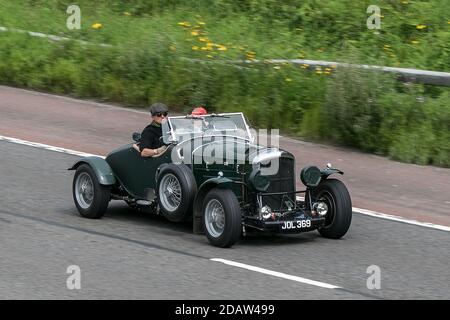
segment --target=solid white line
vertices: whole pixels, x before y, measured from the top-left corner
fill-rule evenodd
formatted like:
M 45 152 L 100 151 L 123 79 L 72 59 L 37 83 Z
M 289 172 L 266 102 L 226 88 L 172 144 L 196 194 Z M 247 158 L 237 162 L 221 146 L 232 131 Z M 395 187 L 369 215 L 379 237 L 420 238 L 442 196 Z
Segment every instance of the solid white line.
M 329 289 L 337 289 L 341 287 L 322 282 L 316 281 L 301 277 L 291 275 L 262 268 L 253 266 L 224 259 L 218 258 L 213 258 L 209 260 L 223 263 L 229 265 L 261 273 L 281 278 L 302 283 L 316 286 Z
M 352 211 L 360 214 L 374 217 L 388 220 L 400 222 L 418 226 L 430 228 L 450 232 L 450 227 L 426 222 L 420 222 L 416 220 L 408 219 L 402 217 L 389 214 L 382 213 L 370 210 L 358 208 L 356 207 L 352 207 Z M 298 200 L 303 201 L 305 197 L 297 196 Z
M 357 213 L 382 219 L 400 222 L 413 225 L 435 229 L 450 232 L 450 227 L 431 223 L 424 222 L 420 222 L 415 220 L 407 219 L 402 217 L 389 214 L 381 213 L 374 211 L 353 207 L 352 210 Z M 67 154 L 79 156 L 83 157 L 94 156 L 105 158 L 104 156 L 86 153 L 74 150 L 33 142 L 28 141 L 4 136 L 0 135 L 0 141 L 6 141 L 14 143 L 43 149 Z M 301 200 L 304 200 L 304 197 L 297 197 Z
M 388 220 L 406 223 L 408 224 L 440 230 L 450 232 L 450 227 L 434 224 L 433 223 L 421 222 L 414 220 L 410 219 L 406 219 L 398 216 L 382 213 L 377 212 L 365 209 L 363 209 L 354 207 L 351 209 L 355 212 L 365 215 Z
M 34 147 L 51 151 L 62 153 L 79 156 L 84 157 L 96 156 L 97 157 L 106 158 L 103 156 L 86 153 L 73 150 L 44 144 L 40 143 L 32 142 L 24 140 L 8 137 L 0 135 L 0 141 L 5 141 L 18 144 Z

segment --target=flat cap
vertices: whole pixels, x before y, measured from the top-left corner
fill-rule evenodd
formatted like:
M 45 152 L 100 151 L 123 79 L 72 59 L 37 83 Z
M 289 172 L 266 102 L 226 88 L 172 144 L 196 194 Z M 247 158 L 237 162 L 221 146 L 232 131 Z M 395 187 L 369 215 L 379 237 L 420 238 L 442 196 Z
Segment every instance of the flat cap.
M 151 105 L 150 110 L 151 115 L 156 115 L 154 114 L 168 112 L 168 108 L 165 104 L 161 103 L 155 103 Z

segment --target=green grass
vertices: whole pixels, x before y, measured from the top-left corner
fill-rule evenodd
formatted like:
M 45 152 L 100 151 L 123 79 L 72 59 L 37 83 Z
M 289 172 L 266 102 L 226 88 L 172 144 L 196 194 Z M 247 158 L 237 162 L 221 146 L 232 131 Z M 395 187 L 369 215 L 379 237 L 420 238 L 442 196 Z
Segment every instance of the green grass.
M 78 1 L 82 15 L 82 30 L 66 30 L 66 10 L 71 1 L 57 1 L 27 0 L 11 1 L 1 0 L 0 25 L 19 28 L 115 45 L 153 44 L 157 38 L 160 45 L 172 46 L 183 56 L 204 57 L 209 53 L 216 59 L 243 58 L 246 51 L 256 52 L 256 58 L 300 58 L 347 61 L 348 51 L 360 52 L 361 62 L 444 71 L 450 71 L 450 2 L 433 0 L 427 1 L 365 1 L 337 0 L 333 1 L 315 0 L 298 1 L 290 0 L 208 0 L 186 1 L 182 0 L 162 1 Z M 213 42 L 227 46 L 226 52 L 195 52 L 190 47 L 205 45 L 195 36 L 190 35 L 199 21 L 206 23 L 200 30 Z M 367 8 L 371 4 L 380 5 L 382 17 L 381 30 L 377 33 L 366 28 Z M 188 21 L 192 27 L 180 27 L 177 22 Z M 99 30 L 92 29 L 91 25 L 97 22 L 104 26 Z M 425 25 L 425 29 L 417 30 L 418 25 Z
M 89 41 L 93 45 L 83 45 L 75 41 L 55 42 L 22 34 L 0 33 L 0 83 L 87 98 L 118 102 L 130 106 L 147 106 L 156 101 L 164 101 L 175 111 L 187 112 L 194 106 L 202 104 L 212 111 L 244 111 L 252 123 L 259 127 L 280 129 L 287 134 L 352 146 L 407 162 L 450 166 L 450 88 L 402 84 L 390 76 L 358 70 L 319 70 L 311 72 L 301 66 L 265 64 L 238 67 L 214 63 L 193 63 L 182 58 L 197 58 L 209 61 L 232 59 L 305 58 L 420 68 L 445 71 L 450 69 L 450 29 L 450 2 L 426 1 L 333 1 L 218 0 L 114 1 L 78 1 L 82 15 L 82 30 L 67 30 L 66 25 L 68 1 L 21 0 L 12 2 L 0 0 L 0 25 Z M 382 10 L 382 28 L 378 34 L 366 28 L 366 9 L 369 4 L 379 4 Z M 102 28 L 96 30 L 91 27 L 95 23 L 102 23 Z M 101 43 L 112 45 L 106 48 L 96 45 Z M 419 31 L 418 24 L 427 26 Z

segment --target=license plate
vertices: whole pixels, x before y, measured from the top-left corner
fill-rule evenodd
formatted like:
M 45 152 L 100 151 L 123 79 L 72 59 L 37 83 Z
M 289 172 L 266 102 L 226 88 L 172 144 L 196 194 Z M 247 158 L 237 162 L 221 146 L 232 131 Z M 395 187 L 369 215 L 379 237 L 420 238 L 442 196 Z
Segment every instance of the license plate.
M 283 230 L 292 230 L 297 229 L 310 228 L 311 226 L 311 220 L 298 220 L 296 221 L 284 221 L 280 228 Z

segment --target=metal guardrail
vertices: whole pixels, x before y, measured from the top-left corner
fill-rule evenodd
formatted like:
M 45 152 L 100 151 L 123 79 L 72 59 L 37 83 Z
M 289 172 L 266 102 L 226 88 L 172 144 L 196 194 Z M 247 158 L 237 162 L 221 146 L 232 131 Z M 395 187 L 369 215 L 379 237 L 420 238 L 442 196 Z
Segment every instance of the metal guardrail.
M 346 67 L 373 70 L 397 74 L 401 81 L 443 86 L 450 86 L 450 72 L 442 72 L 416 69 L 366 65 L 361 65 L 317 60 L 295 59 L 290 60 L 284 59 L 252 60 L 232 61 L 233 60 L 212 61 L 208 61 L 197 59 L 192 59 L 184 58 L 190 61 L 204 63 L 217 63 L 237 65 L 241 65 L 257 63 L 288 63 L 308 66 L 305 68 L 315 69 L 316 67 L 335 68 Z M 74 40 L 86 45 L 98 45 L 104 47 L 112 47 L 112 45 L 104 44 L 96 44 L 74 39 L 24 30 L 18 29 L 8 28 L 0 26 L 0 32 L 7 32 L 24 33 L 34 37 L 45 38 L 54 41 L 67 41 Z
M 406 68 L 389 67 L 372 65 L 361 65 L 317 60 L 295 59 L 290 60 L 284 59 L 269 59 L 267 60 L 255 60 L 233 61 L 221 61 L 236 64 L 264 63 L 279 64 L 287 63 L 308 66 L 305 68 L 314 69 L 317 67 L 332 68 L 354 68 L 380 71 L 384 72 L 397 74 L 402 81 L 407 82 L 411 82 L 443 86 L 450 86 L 450 73 L 446 72 L 442 72 L 425 70 Z

